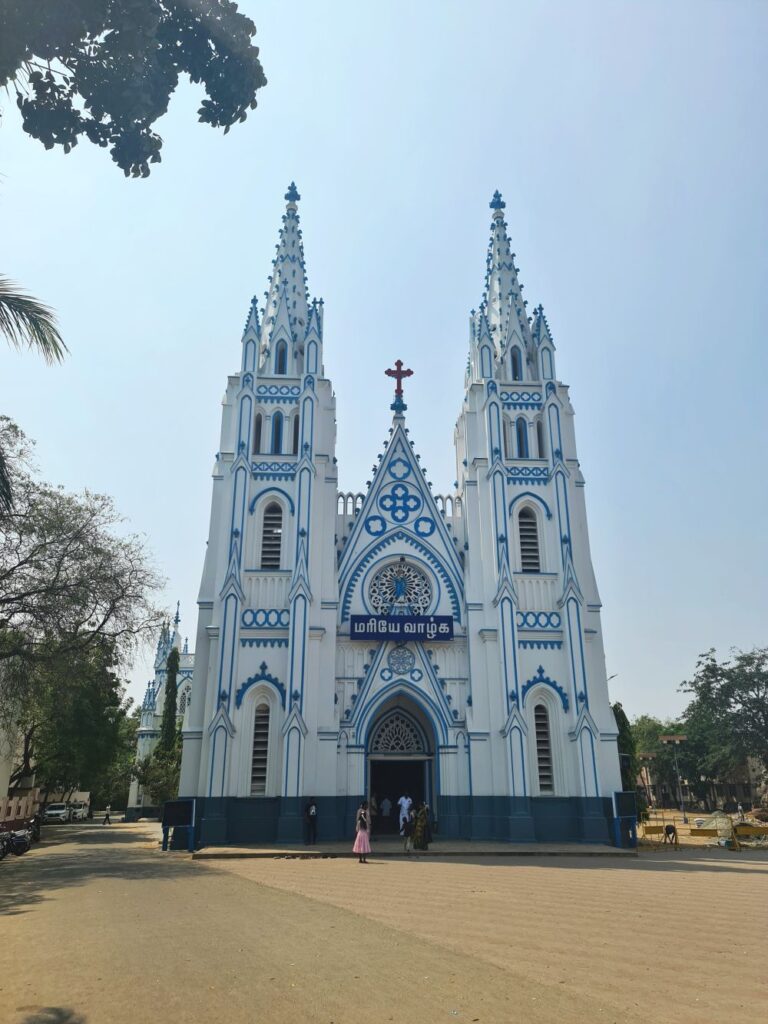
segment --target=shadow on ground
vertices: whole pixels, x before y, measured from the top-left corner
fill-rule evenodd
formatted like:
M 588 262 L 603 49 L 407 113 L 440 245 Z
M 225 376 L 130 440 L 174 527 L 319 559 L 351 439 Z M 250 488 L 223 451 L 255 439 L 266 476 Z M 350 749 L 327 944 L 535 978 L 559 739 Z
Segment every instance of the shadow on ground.
M 45 829 L 42 842 L 22 857 L 9 857 L 0 864 L 0 915 L 11 916 L 23 913 L 51 898 L 56 889 L 81 885 L 94 878 L 120 879 L 129 882 L 144 881 L 162 876 L 188 876 L 197 870 L 185 854 L 159 855 L 153 835 L 132 829 L 58 826 L 54 832 Z M 70 1012 L 60 1008 L 41 1008 L 40 1012 Z M 60 1018 L 50 1017 L 51 1024 L 55 1024 Z M 40 1017 L 40 1023 L 47 1022 L 50 1018 Z M 78 1021 L 79 1017 L 71 1017 L 72 1024 Z M 61 1021 L 69 1022 L 70 1018 L 62 1017 Z
M 20 1024 L 86 1024 L 86 1017 L 69 1008 L 63 1007 L 40 1007 L 35 1009 L 30 1015 L 21 1018 Z

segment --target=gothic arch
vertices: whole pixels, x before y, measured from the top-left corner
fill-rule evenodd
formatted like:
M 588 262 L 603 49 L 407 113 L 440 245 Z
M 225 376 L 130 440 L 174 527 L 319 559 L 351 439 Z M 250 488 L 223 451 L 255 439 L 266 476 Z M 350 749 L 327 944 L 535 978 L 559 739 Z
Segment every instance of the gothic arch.
M 340 592 L 343 588 L 341 615 L 342 622 L 348 620 L 353 596 L 362 578 L 367 575 L 374 560 L 379 556 L 382 564 L 387 560 L 386 549 L 392 545 L 402 542 L 411 547 L 417 554 L 408 553 L 404 556 L 420 564 L 438 579 L 438 583 L 445 586 L 454 618 L 461 624 L 462 620 L 460 595 L 462 591 L 437 554 L 431 547 L 418 541 L 413 535 L 402 530 L 398 530 L 371 544 L 362 554 L 345 581 L 340 579 Z M 399 556 L 403 551 L 392 553 Z
M 234 741 L 238 747 L 233 753 L 233 763 L 237 766 L 236 793 L 237 797 L 251 797 L 251 774 L 254 732 L 257 708 L 266 705 L 269 710 L 269 720 L 266 788 L 265 793 L 257 798 L 280 796 L 281 734 L 281 726 L 284 715 L 278 692 L 269 681 L 261 681 L 253 685 L 243 684 L 238 692 L 238 723 Z M 241 697 L 243 686 L 247 688 Z

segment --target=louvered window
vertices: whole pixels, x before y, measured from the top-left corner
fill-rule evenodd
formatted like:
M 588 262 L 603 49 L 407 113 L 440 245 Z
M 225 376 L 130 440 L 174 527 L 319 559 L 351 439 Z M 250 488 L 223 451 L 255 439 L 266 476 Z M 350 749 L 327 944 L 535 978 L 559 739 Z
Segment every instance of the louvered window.
M 537 704 L 534 710 L 534 718 L 539 789 L 542 794 L 549 793 L 554 793 L 552 754 L 548 710 L 543 704 Z
M 262 796 L 266 794 L 269 739 L 269 729 L 270 711 L 267 705 L 263 704 L 256 707 L 255 716 L 252 758 L 251 781 L 251 796 Z
M 261 453 L 262 433 L 263 418 L 261 413 L 256 415 L 254 423 L 254 435 L 253 450 L 255 454 Z
M 261 569 L 268 570 L 279 570 L 281 562 L 282 530 L 282 508 L 275 502 L 268 504 L 264 512 L 262 534 L 261 557 Z
M 540 559 L 538 529 L 536 514 L 529 508 L 523 508 L 520 512 L 518 519 L 520 547 L 521 567 L 523 573 L 540 573 Z

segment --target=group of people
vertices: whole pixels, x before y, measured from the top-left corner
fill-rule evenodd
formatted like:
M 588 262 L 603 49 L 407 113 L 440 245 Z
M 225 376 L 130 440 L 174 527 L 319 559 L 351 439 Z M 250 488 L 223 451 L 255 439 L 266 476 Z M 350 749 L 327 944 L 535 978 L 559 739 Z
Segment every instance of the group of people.
M 409 794 L 405 793 L 398 801 L 400 834 L 404 839 L 404 849 L 406 853 L 416 850 L 427 850 L 432 839 L 432 832 L 428 805 L 423 800 L 416 809 Z
M 395 805 L 386 795 L 379 806 L 375 793 L 371 798 L 370 802 L 366 800 L 361 803 L 356 814 L 353 852 L 358 855 L 360 863 L 367 863 L 367 855 L 371 853 L 370 837 L 379 814 L 388 818 L 396 808 L 398 813 L 399 833 L 404 839 L 404 851 L 409 854 L 412 850 L 427 850 L 432 839 L 432 833 L 429 807 L 423 800 L 416 808 L 409 792 L 404 792 Z M 304 808 L 305 831 L 305 844 L 314 846 L 317 841 L 318 807 L 315 797 L 311 797 Z
M 428 805 L 422 801 L 416 809 L 409 793 L 405 792 L 397 801 L 399 816 L 399 833 L 404 839 L 404 852 L 409 853 L 413 850 L 427 850 L 432 839 L 432 832 Z M 360 863 L 367 863 L 367 855 L 371 852 L 370 837 L 379 808 L 374 794 L 371 801 L 363 801 L 357 811 L 355 827 L 356 835 L 352 851 L 358 855 Z M 387 817 L 392 812 L 393 804 L 386 795 L 381 804 L 381 814 Z

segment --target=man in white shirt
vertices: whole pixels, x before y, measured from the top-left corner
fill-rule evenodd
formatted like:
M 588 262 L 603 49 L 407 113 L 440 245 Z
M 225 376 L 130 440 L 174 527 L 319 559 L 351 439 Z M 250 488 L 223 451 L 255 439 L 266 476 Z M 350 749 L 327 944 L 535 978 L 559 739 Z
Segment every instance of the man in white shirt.
M 399 815 L 399 820 L 400 832 L 402 833 L 403 824 L 408 818 L 412 804 L 412 800 L 407 792 L 398 799 Z

